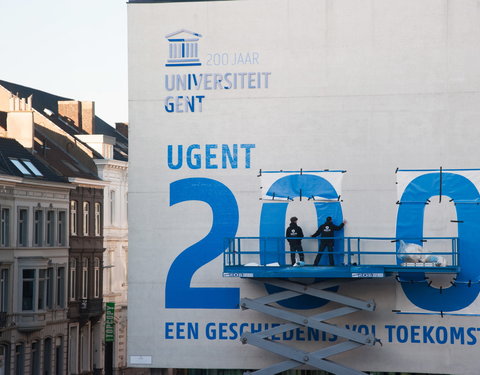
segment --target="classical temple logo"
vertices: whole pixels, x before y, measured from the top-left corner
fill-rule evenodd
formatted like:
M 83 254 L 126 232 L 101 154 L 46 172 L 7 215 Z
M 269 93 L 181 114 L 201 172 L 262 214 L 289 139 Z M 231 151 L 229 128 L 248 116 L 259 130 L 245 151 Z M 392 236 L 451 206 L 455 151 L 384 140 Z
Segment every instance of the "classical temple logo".
M 201 63 L 198 57 L 198 42 L 202 35 L 198 33 L 193 32 L 183 29 L 180 30 L 167 35 L 165 37 L 169 42 L 169 57 L 165 66 L 169 67 L 176 66 L 200 66 Z

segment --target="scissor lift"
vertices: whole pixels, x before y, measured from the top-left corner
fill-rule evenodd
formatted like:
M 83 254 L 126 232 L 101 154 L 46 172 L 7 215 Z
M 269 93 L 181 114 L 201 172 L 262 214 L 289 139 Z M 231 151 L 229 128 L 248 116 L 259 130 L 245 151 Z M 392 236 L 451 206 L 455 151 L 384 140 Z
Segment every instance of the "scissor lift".
M 396 238 L 346 237 L 335 241 L 345 241 L 345 251 L 334 253 L 337 261 L 342 260 L 335 266 L 290 266 L 285 263 L 285 259 L 290 257 L 290 252 L 285 251 L 285 238 L 238 237 L 227 240 L 227 248 L 224 254 L 224 276 L 246 278 L 275 287 L 278 291 L 256 299 L 242 298 L 240 308 L 254 310 L 284 321 L 281 325 L 257 333 L 245 332 L 241 338 L 242 344 L 249 344 L 284 357 L 286 360 L 251 373 L 257 375 L 272 375 L 302 366 L 307 366 L 341 375 L 354 375 L 367 374 L 332 361 L 327 358 L 364 346 L 372 346 L 379 341 L 373 335 L 363 334 L 347 328 L 341 328 L 327 321 L 359 311 L 375 311 L 375 302 L 356 299 L 327 289 L 360 279 L 389 277 L 398 273 L 458 273 L 460 269 L 458 262 L 458 237 L 433 237 L 417 239 L 402 239 L 407 242 L 423 243 L 432 242 L 441 242 L 442 251 L 423 252 L 423 260 L 427 260 L 431 256 L 442 256 L 448 263 L 440 265 L 435 262 L 410 262 L 401 260 L 395 248 L 393 251 L 378 251 L 378 243 L 393 244 L 401 240 Z M 317 330 L 341 337 L 345 341 L 309 352 L 273 340 L 273 336 L 303 327 Z M 342 306 L 310 316 L 287 310 L 280 305 L 271 305 L 298 296 L 309 296 L 336 303 Z M 362 245 L 367 242 L 376 244 L 376 251 L 369 251 Z M 259 250 L 251 250 L 253 243 Z M 377 264 L 378 258 L 384 262 Z M 309 284 L 313 278 L 316 282 Z M 258 262 L 252 262 L 256 258 Z

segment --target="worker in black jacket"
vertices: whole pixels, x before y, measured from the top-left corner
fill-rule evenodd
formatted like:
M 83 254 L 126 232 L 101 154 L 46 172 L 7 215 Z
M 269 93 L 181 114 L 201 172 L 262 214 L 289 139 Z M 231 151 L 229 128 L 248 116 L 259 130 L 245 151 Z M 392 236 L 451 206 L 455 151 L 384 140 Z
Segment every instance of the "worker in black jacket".
M 311 237 L 315 237 L 319 236 L 322 238 L 319 245 L 318 253 L 316 257 L 314 262 L 314 266 L 318 266 L 324 251 L 326 247 L 329 254 L 329 260 L 330 266 L 334 265 L 333 249 L 334 245 L 334 231 L 340 230 L 344 227 L 345 221 L 338 226 L 334 224 L 330 215 L 326 220 L 317 230 Z
M 290 224 L 286 231 L 286 236 L 290 246 L 290 252 L 292 265 L 295 265 L 296 261 L 296 256 L 295 252 L 298 252 L 299 254 L 300 261 L 304 262 L 304 257 L 301 239 L 304 235 L 301 227 L 297 225 L 298 218 L 293 216 L 290 220 Z

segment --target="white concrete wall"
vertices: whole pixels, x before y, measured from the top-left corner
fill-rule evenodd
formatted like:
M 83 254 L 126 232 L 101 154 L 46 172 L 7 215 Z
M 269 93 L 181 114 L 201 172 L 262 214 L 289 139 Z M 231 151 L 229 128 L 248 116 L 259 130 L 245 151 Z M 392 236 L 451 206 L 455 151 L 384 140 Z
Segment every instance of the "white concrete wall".
M 348 221 L 345 236 L 395 236 L 396 203 L 395 168 L 478 168 L 480 77 L 480 17 L 477 0 L 382 1 L 378 0 L 254 0 L 248 1 L 154 4 L 129 4 L 130 147 L 129 214 L 129 356 L 144 356 L 152 367 L 209 368 L 258 368 L 280 360 L 263 352 L 239 344 L 238 339 L 207 339 L 205 329 L 208 323 L 270 322 L 267 316 L 231 309 L 165 308 L 165 287 L 173 264 L 185 250 L 205 237 L 212 227 L 212 210 L 192 195 L 192 201 L 171 205 L 171 184 L 186 178 L 208 178 L 222 183 L 232 191 L 240 212 L 237 236 L 258 236 L 261 210 L 258 170 L 298 170 L 345 169 L 342 210 Z M 391 313 L 403 293 L 392 280 L 362 282 L 343 291 L 366 299 L 375 298 L 378 304 L 376 314 L 358 314 L 337 323 L 376 325 L 377 336 L 383 339 L 385 346 L 357 350 L 336 359 L 357 369 L 375 371 L 446 372 L 460 374 L 474 374 L 475 345 L 389 342 L 387 325 L 475 326 L 475 317 L 403 316 Z M 167 67 L 168 42 L 165 36 L 183 28 L 202 35 L 198 43 L 201 66 Z M 255 297 L 265 291 L 246 280 L 222 279 L 222 258 L 218 257 L 197 269 L 191 280 L 192 287 L 239 288 L 242 296 Z M 269 73 L 269 88 L 241 89 L 215 89 L 215 80 L 227 73 Z M 174 170 L 168 164 L 168 146 L 183 145 L 184 149 L 194 144 L 201 145 L 202 168 L 192 170 L 184 159 L 182 167 Z M 209 83 L 200 90 L 167 90 L 166 75 L 209 74 Z M 222 168 L 219 147 L 254 143 L 248 168 L 243 150 L 239 149 L 239 168 Z M 197 96 L 195 113 L 167 112 L 164 107 L 167 96 Z M 293 203 L 287 212 L 301 217 L 303 229 L 309 234 L 317 225 L 312 204 Z M 166 332 L 166 323 L 198 323 L 201 331 L 198 339 L 181 338 L 182 334 Z M 219 168 L 206 168 L 206 144 L 218 145 L 210 162 Z M 440 230 L 449 235 L 454 231 L 445 221 Z M 479 314 L 478 302 L 469 313 Z M 199 96 L 204 96 L 200 113 Z M 195 254 L 187 258 L 194 263 Z M 315 345 L 304 343 L 311 350 Z

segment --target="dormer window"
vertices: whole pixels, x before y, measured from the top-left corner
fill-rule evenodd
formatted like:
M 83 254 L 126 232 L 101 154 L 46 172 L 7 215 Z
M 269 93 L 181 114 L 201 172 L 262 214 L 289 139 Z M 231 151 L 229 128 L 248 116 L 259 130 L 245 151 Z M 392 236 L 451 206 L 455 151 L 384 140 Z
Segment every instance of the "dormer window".
M 25 165 L 23 165 L 20 161 L 16 159 L 12 159 L 10 158 L 11 161 L 20 172 L 25 175 L 32 175 L 32 173 L 27 169 Z
M 26 159 L 20 159 L 10 158 L 10 160 L 14 165 L 23 175 L 30 176 L 43 177 L 43 175 L 35 166 L 30 160 Z
M 43 177 L 43 175 L 34 165 L 31 161 L 27 160 L 22 160 L 23 163 L 32 171 L 35 176 L 39 177 Z

